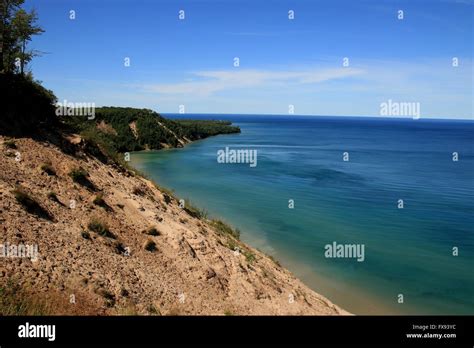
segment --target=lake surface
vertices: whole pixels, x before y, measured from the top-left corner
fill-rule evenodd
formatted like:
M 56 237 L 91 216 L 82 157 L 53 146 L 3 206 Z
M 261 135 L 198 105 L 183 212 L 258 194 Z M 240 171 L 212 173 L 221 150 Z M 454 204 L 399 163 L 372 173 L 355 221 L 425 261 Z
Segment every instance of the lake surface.
M 242 240 L 274 256 L 309 286 L 345 309 L 356 314 L 474 314 L 474 121 L 459 121 L 340 117 L 222 115 L 164 115 L 171 118 L 226 119 L 241 127 L 242 134 L 221 135 L 192 143 L 184 148 L 132 154 L 132 164 L 163 186 L 174 190 L 179 197 L 189 199 L 196 205 L 207 210 L 211 216 L 220 218 L 240 229 Z M 217 151 L 227 148 L 257 150 L 257 165 L 217 163 Z M 364 259 L 361 263 L 354 258 L 325 258 L 325 246 L 334 243 L 364 245 Z M 458 161 L 453 161 L 453 152 L 458 152 Z M 294 200 L 294 209 L 289 209 L 289 200 Z M 458 256 L 453 255 L 453 247 L 458 248 Z M 399 303 L 399 294 L 403 295 L 403 303 Z

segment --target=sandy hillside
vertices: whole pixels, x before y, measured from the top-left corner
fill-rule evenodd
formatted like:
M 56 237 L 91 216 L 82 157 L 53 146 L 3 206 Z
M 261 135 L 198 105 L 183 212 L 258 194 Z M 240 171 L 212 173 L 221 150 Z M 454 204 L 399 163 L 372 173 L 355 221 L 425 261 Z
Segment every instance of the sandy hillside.
M 13 279 L 35 299 L 54 294 L 56 300 L 53 312 L 57 314 L 130 314 L 194 315 L 255 314 L 343 314 L 347 313 L 307 287 L 266 255 L 243 244 L 202 218 L 196 218 L 179 206 L 177 201 L 156 187 L 153 183 L 115 165 L 105 164 L 81 151 L 82 140 L 76 137 L 70 140 L 71 156 L 51 143 L 27 138 L 15 139 L 13 145 L 4 137 L 0 137 L 0 223 L 1 243 L 38 245 L 39 257 L 35 262 L 25 258 L 0 258 L 0 284 Z M 45 210 L 41 213 L 28 211 L 16 199 L 14 193 L 15 187 L 25 193 Z M 88 173 L 87 182 L 74 182 L 69 174 L 74 169 L 82 168 Z M 90 230 L 90 221 L 95 221 L 110 231 Z M 20 162 L 15 159 L 16 151 L 22 156 Z M 71 304 L 71 294 L 76 300 Z M 235 252 L 237 246 L 242 252 Z

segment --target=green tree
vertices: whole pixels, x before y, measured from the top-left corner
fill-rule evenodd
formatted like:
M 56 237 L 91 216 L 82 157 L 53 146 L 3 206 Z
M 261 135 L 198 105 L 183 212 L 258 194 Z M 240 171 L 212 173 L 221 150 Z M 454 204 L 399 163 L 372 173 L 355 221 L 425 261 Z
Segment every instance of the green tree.
M 25 0 L 0 0 L 0 72 L 9 73 L 19 70 L 22 76 L 25 72 L 25 66 L 31 61 L 34 56 L 38 55 L 37 51 L 28 50 L 27 47 L 33 36 L 40 34 L 45 31 L 41 27 L 37 25 L 38 16 L 35 10 L 28 12 L 21 8 Z
M 44 30 L 36 24 L 38 17 L 36 12 L 34 9 L 29 13 L 22 9 L 21 9 L 16 12 L 11 24 L 13 36 L 16 40 L 16 47 L 17 59 L 19 59 L 19 66 L 21 75 L 24 75 L 24 66 L 29 63 L 33 57 L 37 55 L 37 52 L 27 49 L 27 43 L 31 40 L 33 35 L 37 35 L 44 32 Z
M 14 53 L 17 47 L 17 41 L 12 32 L 12 27 L 11 23 L 14 16 L 24 2 L 24 0 L 0 0 L 0 72 L 11 72 L 14 68 L 14 61 L 15 57 Z

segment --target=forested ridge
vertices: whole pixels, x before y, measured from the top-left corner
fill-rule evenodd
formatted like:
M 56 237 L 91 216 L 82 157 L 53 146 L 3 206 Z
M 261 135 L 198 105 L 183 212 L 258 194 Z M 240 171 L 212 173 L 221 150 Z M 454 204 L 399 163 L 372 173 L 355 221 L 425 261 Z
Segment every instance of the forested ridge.
M 71 116 L 63 117 L 64 121 L 76 132 L 88 139 L 108 146 L 118 153 L 148 149 L 160 149 L 166 147 L 181 147 L 187 142 L 220 134 L 237 133 L 241 131 L 239 127 L 231 126 L 231 122 L 225 121 L 201 120 L 170 120 L 149 109 L 145 109 L 114 107 L 101 107 L 95 109 L 95 117 L 92 121 L 85 117 Z

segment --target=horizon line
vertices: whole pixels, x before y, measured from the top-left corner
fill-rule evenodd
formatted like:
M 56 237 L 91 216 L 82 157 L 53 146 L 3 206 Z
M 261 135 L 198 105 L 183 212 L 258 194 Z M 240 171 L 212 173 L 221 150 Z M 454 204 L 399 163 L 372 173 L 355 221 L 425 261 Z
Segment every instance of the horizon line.
M 198 112 L 191 113 L 191 112 L 182 113 L 176 112 L 163 112 L 155 111 L 162 115 L 217 115 L 234 116 L 269 116 L 308 117 L 330 117 L 335 118 L 339 117 L 344 118 L 367 118 L 391 120 L 408 120 L 419 121 L 423 119 L 429 120 L 464 121 L 474 121 L 474 115 L 470 118 L 460 118 L 438 117 L 419 117 L 417 120 L 412 117 L 403 117 L 381 116 L 367 115 L 363 116 L 355 115 L 321 115 L 299 114 L 278 114 L 256 113 L 216 113 L 212 112 L 208 113 Z

